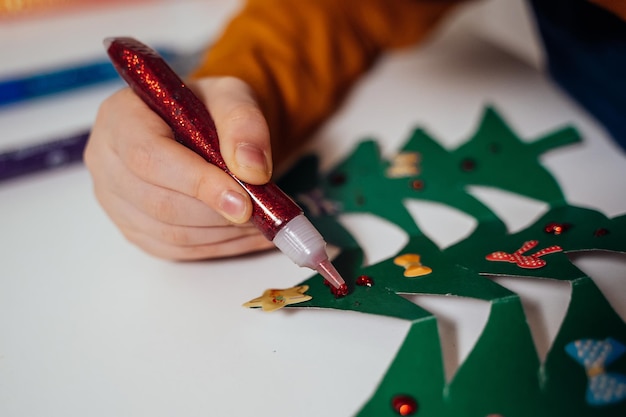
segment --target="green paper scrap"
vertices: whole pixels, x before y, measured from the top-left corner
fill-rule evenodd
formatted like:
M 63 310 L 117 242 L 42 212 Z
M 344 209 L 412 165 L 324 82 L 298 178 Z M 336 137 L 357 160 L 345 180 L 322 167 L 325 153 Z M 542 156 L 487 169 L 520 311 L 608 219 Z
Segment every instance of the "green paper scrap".
M 310 287 L 311 300 L 288 308 L 314 307 L 356 311 L 408 320 L 411 324 L 405 340 L 374 394 L 361 409 L 359 416 L 390 417 L 399 415 L 392 407 L 392 398 L 400 394 L 413 396 L 418 405 L 417 417 L 485 417 L 493 414 L 508 417 L 626 417 L 626 384 L 623 398 L 611 397 L 611 403 L 600 406 L 589 403 L 586 397 L 592 376 L 566 352 L 565 345 L 583 339 L 603 340 L 609 338 L 626 346 L 626 326 L 590 278 L 569 261 L 568 253 L 593 250 L 626 252 L 626 214 L 611 219 L 594 210 L 568 205 L 555 177 L 538 161 L 541 154 L 582 140 L 575 129 L 566 127 L 529 142 L 521 141 L 494 109 L 490 107 L 485 110 L 479 129 L 467 142 L 453 150 L 446 150 L 423 130 L 417 128 L 393 160 L 382 160 L 375 140 L 365 140 L 358 145 L 352 154 L 326 174 L 319 173 L 316 156 L 305 157 L 279 184 L 302 204 L 309 217 L 331 244 L 342 249 L 334 263 L 347 282 L 351 293 L 343 298 L 334 298 L 318 274 L 301 283 Z M 480 299 L 492 303 L 488 321 L 474 348 L 451 380 L 446 383 L 440 343 L 434 315 L 404 298 L 405 294 L 430 294 Z M 572 296 L 566 316 L 545 362 L 540 363 L 518 295 L 488 278 L 500 275 L 562 280 L 571 282 Z M 405 278 L 403 268 L 394 263 L 395 256 L 370 266 L 364 266 L 364 253 L 350 233 L 339 224 L 338 214 L 359 212 L 372 213 L 402 228 L 409 235 L 409 241 L 397 254 L 418 254 L 432 272 L 415 278 Z M 454 207 L 475 218 L 479 224 L 469 237 L 442 251 L 421 231 L 403 203 L 410 199 L 434 201 Z M 490 186 L 546 202 L 550 210 L 524 230 L 509 235 L 504 223 L 492 210 L 466 191 L 469 185 Z M 619 382 L 622 374 L 626 382 L 626 359 L 625 355 L 601 370 Z M 371 287 L 355 285 L 359 275 L 368 275 L 376 283 Z M 504 252 L 510 261 L 493 261 L 486 256 L 496 252 Z M 513 254 L 528 242 L 536 246 L 516 258 Z M 546 264 L 537 268 L 529 268 L 537 259 Z M 547 249 L 547 254 L 533 256 L 538 251 Z M 561 226 L 556 233 L 549 224 Z

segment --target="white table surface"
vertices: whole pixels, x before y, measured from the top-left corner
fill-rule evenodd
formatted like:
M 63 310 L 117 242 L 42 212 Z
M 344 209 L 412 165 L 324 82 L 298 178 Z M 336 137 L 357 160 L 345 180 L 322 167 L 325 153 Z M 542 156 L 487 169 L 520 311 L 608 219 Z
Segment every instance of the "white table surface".
M 372 394 L 409 328 L 405 321 L 350 312 L 323 310 L 285 310 L 269 314 L 240 306 L 268 289 L 292 286 L 313 275 L 275 252 L 210 262 L 178 263 L 152 258 L 126 242 L 94 200 L 88 171 L 80 164 L 0 184 L 0 416 L 327 416 L 352 416 Z M 459 26 L 453 25 L 422 47 L 388 55 L 357 87 L 342 110 L 317 134 L 311 146 L 322 155 L 322 168 L 329 168 L 352 150 L 356 142 L 369 136 L 379 139 L 384 155 L 390 155 L 405 141 L 414 126 L 424 127 L 447 147 L 457 147 L 474 132 L 485 105 L 495 105 L 515 131 L 528 141 L 570 123 L 586 138 L 582 144 L 552 151 L 541 160 L 556 175 L 570 203 L 599 209 L 610 217 L 626 212 L 626 157 L 596 122 L 532 66 Z M 213 0 L 110 8 L 94 13 L 75 13 L 50 20 L 28 19 L 0 26 L 0 76 L 102 55 L 101 38 L 121 34 L 135 36 L 149 44 L 168 43 L 176 47 L 196 47 L 215 36 L 239 3 Z M 100 100 L 120 85 L 112 84 L 0 110 L 1 145 L 35 141 L 90 126 Z M 481 301 L 420 295 L 413 300 L 438 315 L 448 378 L 468 354 L 487 317 L 489 305 Z M 565 313 L 569 297 L 568 283 L 500 278 L 498 282 L 521 294 L 540 357 L 544 357 Z M 622 318 L 626 318 L 626 259 L 623 255 L 578 256 L 575 262 L 595 280 Z M 392 256 L 407 238 L 401 231 L 369 215 L 349 215 L 343 221 L 363 243 L 370 263 Z M 465 220 L 452 211 L 438 210 L 423 202 L 409 205 L 419 224 L 442 246 L 454 241 Z M 513 231 L 521 228 L 546 207 L 540 203 L 475 188 L 475 194 L 506 213 L 505 220 Z

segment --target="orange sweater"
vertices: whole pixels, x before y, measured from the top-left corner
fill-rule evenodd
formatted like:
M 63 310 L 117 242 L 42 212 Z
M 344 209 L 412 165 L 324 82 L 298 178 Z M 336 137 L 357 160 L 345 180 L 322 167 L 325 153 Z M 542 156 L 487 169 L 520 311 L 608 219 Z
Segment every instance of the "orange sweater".
M 279 162 L 295 149 L 328 116 L 338 107 L 351 86 L 375 61 L 384 50 L 415 44 L 424 38 L 450 9 L 462 0 L 248 0 L 244 8 L 229 24 L 219 40 L 208 52 L 194 77 L 231 75 L 243 79 L 254 89 L 270 127 L 274 160 Z M 622 17 L 626 19 L 626 0 L 591 0 Z
M 594 3 L 610 11 L 621 18 L 622 20 L 626 20 L 626 2 L 623 0 L 590 0 L 591 3 Z
M 253 88 L 270 126 L 273 158 L 278 163 L 302 143 L 322 121 L 336 109 L 352 85 L 375 61 L 384 50 L 409 45 L 421 40 L 437 22 L 458 0 L 429 0 L 425 1 L 405 0 L 249 0 L 244 8 L 229 24 L 218 42 L 210 49 L 201 66 L 195 73 L 194 77 L 228 75 L 242 78 Z

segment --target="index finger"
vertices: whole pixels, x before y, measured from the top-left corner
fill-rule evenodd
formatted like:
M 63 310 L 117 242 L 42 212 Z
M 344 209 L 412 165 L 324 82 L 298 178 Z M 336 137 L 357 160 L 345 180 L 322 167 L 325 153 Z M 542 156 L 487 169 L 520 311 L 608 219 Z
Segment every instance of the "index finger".
M 272 175 L 272 164 L 270 135 L 268 126 L 264 116 L 257 103 L 250 87 L 243 81 L 233 77 L 217 77 L 201 79 L 195 85 L 198 95 L 205 102 L 213 117 L 218 134 L 221 154 L 228 167 L 235 176 L 245 182 L 253 184 L 263 184 L 269 181 Z

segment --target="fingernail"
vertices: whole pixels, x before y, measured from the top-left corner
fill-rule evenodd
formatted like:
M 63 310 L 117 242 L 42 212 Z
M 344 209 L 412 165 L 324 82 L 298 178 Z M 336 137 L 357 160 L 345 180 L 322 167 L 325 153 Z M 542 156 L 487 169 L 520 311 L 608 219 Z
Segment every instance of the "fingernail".
M 265 152 L 256 146 L 248 143 L 243 143 L 238 145 L 235 154 L 235 158 L 239 166 L 260 171 L 265 174 L 269 173 L 268 161 Z
M 243 195 L 235 191 L 227 190 L 222 193 L 220 202 L 219 204 L 219 208 L 223 215 L 229 219 L 236 222 L 241 221 L 245 213 L 246 209 L 245 199 Z

